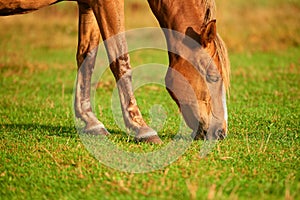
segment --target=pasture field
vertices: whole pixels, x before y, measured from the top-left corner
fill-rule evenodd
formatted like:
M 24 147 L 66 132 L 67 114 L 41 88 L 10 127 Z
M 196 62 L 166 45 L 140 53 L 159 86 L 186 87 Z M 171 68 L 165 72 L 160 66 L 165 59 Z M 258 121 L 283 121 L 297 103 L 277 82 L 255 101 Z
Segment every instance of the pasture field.
M 72 100 L 74 82 L 76 77 L 77 13 L 76 4 L 67 2 L 26 15 L 0 18 L 0 184 L 0 199 L 197 199 L 300 199 L 300 87 L 300 3 L 296 0 L 285 1 L 279 0 L 248 0 L 217 0 L 218 13 L 218 28 L 229 48 L 231 64 L 231 87 L 228 100 L 229 120 L 229 135 L 227 139 L 218 143 L 209 155 L 203 159 L 198 156 L 203 141 L 195 141 L 179 159 L 164 169 L 142 174 L 122 172 L 103 165 L 90 154 L 82 143 L 74 125 Z M 114 87 L 112 74 L 107 71 L 105 78 L 97 90 L 96 109 L 98 116 L 112 134 L 110 139 L 121 148 L 139 152 L 152 151 L 161 147 L 144 144 L 137 144 L 116 126 L 111 109 L 111 92 Z M 148 85 L 136 90 L 136 98 L 143 114 L 149 123 L 153 122 L 150 111 L 152 105 L 160 105 L 171 114 L 168 120 L 159 132 L 164 142 L 170 141 L 176 133 L 178 110 L 164 88 L 156 85 Z M 130 0 L 126 2 L 127 29 L 157 25 L 145 1 Z M 131 58 L 133 67 L 153 62 L 167 65 L 167 54 L 149 50 L 140 52 L 133 52 Z

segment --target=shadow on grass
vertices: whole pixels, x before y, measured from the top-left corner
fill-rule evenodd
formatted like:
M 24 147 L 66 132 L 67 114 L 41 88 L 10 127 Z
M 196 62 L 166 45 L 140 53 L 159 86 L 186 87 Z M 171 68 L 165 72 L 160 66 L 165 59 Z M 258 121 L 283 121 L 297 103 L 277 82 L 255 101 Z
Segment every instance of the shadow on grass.
M 50 136 L 69 137 L 74 138 L 78 136 L 78 133 L 75 127 L 76 126 L 64 126 L 46 125 L 33 123 L 29 123 L 27 124 L 0 124 L 0 133 L 25 134 L 23 133 L 32 134 L 37 134 Z M 112 129 L 108 129 L 109 132 L 113 135 L 122 135 L 120 136 L 126 135 L 120 131 Z
M 73 137 L 71 138 L 77 137 L 77 132 L 75 127 L 69 126 L 63 126 L 47 125 L 31 123 L 27 123 L 29 124 L 0 124 L 1 129 L 0 132 L 3 132 L 17 134 L 22 134 L 26 133 L 30 134 L 30 133 L 34 134 L 38 134 L 51 136 L 68 137 Z

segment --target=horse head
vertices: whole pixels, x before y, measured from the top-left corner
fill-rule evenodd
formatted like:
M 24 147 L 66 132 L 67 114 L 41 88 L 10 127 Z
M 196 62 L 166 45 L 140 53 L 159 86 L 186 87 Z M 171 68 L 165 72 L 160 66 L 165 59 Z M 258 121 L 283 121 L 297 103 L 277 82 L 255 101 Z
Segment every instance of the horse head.
M 170 1 L 156 1 L 152 2 L 148 1 L 151 7 L 165 33 L 168 46 L 169 56 L 169 68 L 165 78 L 166 86 L 169 93 L 175 101 L 180 109 L 187 125 L 193 130 L 192 137 L 196 139 L 205 139 L 212 140 L 225 138 L 227 134 L 227 118 L 226 91 L 229 81 L 229 66 L 226 48 L 216 29 L 216 20 L 209 17 L 211 8 L 206 7 L 202 4 L 196 3 L 193 1 L 176 1 L 180 9 L 175 9 L 175 2 L 171 5 Z M 164 12 L 158 12 L 158 8 Z

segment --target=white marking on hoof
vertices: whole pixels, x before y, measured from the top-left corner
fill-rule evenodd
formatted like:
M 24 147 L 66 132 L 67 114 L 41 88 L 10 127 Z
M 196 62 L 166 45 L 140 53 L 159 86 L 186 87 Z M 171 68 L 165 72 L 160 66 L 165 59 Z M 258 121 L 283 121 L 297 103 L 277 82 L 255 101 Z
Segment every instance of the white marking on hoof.
M 147 138 L 153 136 L 157 136 L 157 132 L 152 129 L 148 127 L 143 127 L 141 128 L 140 128 L 138 133 L 136 134 L 135 138 L 138 139 L 142 139 Z
M 109 135 L 109 133 L 103 124 L 100 124 L 87 128 L 84 129 L 84 133 L 94 135 Z

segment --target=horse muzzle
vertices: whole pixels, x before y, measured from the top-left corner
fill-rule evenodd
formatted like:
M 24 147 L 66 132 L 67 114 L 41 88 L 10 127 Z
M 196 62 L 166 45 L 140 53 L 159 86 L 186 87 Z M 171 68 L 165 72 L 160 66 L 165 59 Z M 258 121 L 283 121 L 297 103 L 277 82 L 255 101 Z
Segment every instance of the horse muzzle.
M 206 134 L 205 139 L 208 140 L 222 140 L 226 138 L 227 134 L 227 132 L 226 127 L 223 127 L 222 124 L 218 124 L 210 126 Z
M 226 123 L 224 126 L 223 123 L 214 123 L 209 126 L 208 130 L 204 130 L 200 123 L 198 129 L 192 131 L 191 137 L 195 140 L 210 140 L 208 141 L 217 140 L 222 140 L 226 138 L 227 134 L 227 130 Z

